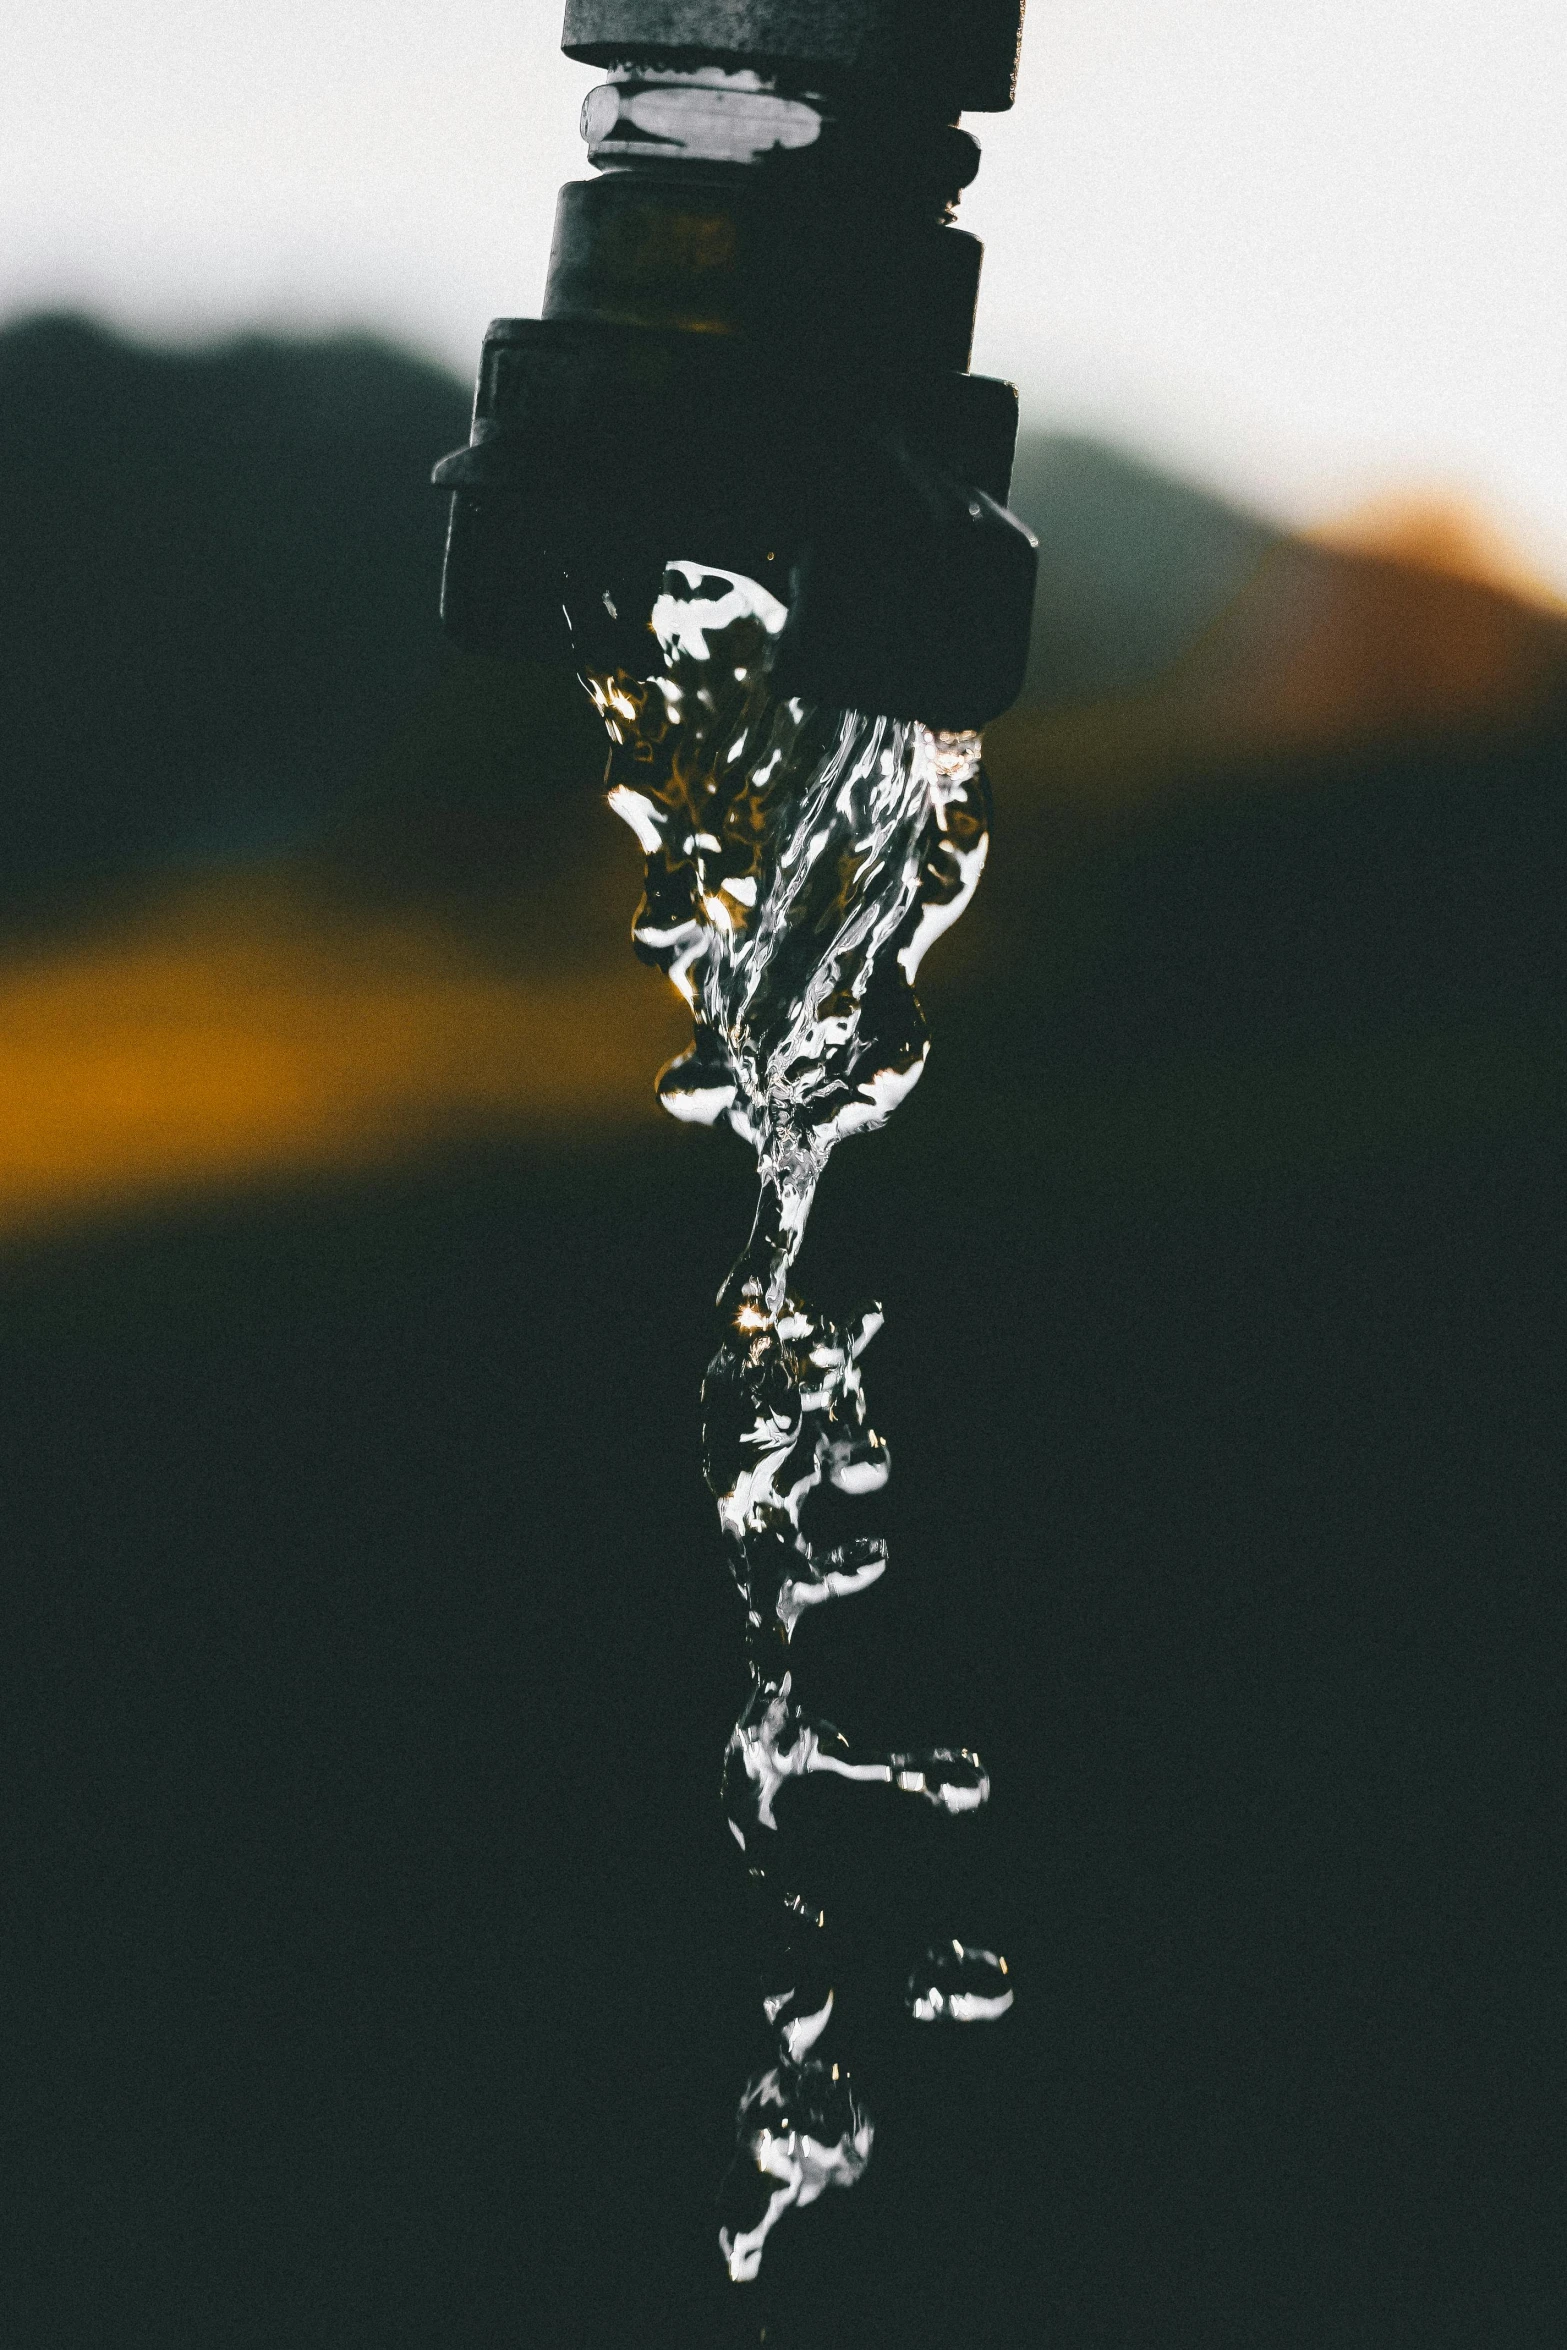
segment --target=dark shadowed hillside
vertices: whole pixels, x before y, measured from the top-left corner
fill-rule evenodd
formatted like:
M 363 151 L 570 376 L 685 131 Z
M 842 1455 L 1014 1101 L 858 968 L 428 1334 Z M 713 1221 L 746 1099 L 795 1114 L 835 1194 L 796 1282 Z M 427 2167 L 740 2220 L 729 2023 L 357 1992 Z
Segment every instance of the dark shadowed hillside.
M 1086 703 L 1134 691 L 1171 666 L 1243 590 L 1270 550 L 1283 543 L 1283 532 L 1125 454 L 1084 437 L 1024 433 L 1020 442 L 1010 503 L 1041 539 L 1043 555 L 1026 701 L 1045 704 Z
M 427 482 L 431 462 L 466 434 L 468 396 L 442 372 L 367 341 L 284 344 L 254 339 L 185 354 L 141 349 L 74 318 L 41 318 L 0 336 L 0 895 L 52 877 L 271 844 L 307 832 L 390 728 L 438 677 L 445 657 L 434 610 L 444 518 Z

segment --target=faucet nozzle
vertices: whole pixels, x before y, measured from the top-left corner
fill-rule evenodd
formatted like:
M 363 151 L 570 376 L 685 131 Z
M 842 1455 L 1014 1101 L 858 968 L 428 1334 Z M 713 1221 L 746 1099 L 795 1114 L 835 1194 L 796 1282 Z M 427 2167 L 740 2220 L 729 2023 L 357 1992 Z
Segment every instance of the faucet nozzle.
M 496 320 L 484 343 L 470 444 L 437 467 L 436 483 L 454 493 L 442 609 L 449 631 L 470 647 L 635 671 L 654 659 L 647 619 L 665 561 L 688 555 L 762 579 L 790 607 L 775 666 L 785 691 L 951 727 L 979 726 L 1015 699 L 1026 659 L 1035 563 L 1033 539 L 1005 510 L 1018 415 L 1013 387 L 967 372 L 982 248 L 950 222 L 979 155 L 957 112 L 1010 103 L 1022 0 L 568 0 L 566 49 L 612 69 L 583 107 L 583 129 L 598 176 L 562 189 L 541 320 Z

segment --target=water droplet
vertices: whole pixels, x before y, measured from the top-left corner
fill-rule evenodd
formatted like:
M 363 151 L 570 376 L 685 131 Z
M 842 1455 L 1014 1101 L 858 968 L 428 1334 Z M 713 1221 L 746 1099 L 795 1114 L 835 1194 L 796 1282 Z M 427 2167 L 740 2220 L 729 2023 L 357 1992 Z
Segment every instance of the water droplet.
M 996 2021 L 1014 2005 L 1014 1993 L 1006 1960 L 992 1951 L 965 1946 L 955 1939 L 932 1949 L 909 1977 L 905 1999 L 910 2014 L 916 2021 L 966 2023 Z

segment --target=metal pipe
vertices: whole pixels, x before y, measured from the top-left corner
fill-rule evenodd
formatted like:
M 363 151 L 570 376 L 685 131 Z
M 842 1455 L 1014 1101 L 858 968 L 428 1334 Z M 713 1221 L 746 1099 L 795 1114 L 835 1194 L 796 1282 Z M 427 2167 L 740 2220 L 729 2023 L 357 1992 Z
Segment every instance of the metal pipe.
M 635 673 L 651 659 L 648 616 L 665 561 L 683 554 L 763 579 L 790 608 L 774 667 L 781 691 L 956 728 L 981 725 L 1016 698 L 1026 659 L 1035 565 L 1034 541 L 1005 508 L 1018 415 L 1013 387 L 968 373 L 982 248 L 951 220 L 980 155 L 958 114 L 1011 104 L 1024 0 L 566 0 L 565 50 L 609 70 L 582 110 L 593 177 L 562 189 L 541 319 L 494 321 L 484 341 L 470 443 L 435 469 L 453 500 L 442 608 L 448 629 L 467 646 Z

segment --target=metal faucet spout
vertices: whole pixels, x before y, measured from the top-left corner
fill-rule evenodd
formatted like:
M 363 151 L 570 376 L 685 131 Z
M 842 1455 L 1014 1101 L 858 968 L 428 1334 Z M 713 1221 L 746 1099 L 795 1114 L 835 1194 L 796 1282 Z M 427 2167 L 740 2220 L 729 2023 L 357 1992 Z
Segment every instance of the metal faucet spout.
M 1005 505 L 1018 422 L 1014 388 L 968 372 L 982 251 L 952 220 L 980 153 L 958 116 L 1012 103 L 1024 0 L 567 0 L 564 49 L 608 72 L 582 109 L 592 176 L 562 189 L 541 318 L 496 320 L 484 339 L 470 443 L 436 468 L 435 483 L 453 495 L 442 605 L 447 629 L 467 647 L 640 675 L 654 658 L 647 620 L 666 560 L 688 555 L 757 577 L 789 607 L 774 671 L 783 692 L 956 729 L 980 726 L 1015 699 L 1026 662 L 1037 550 Z

